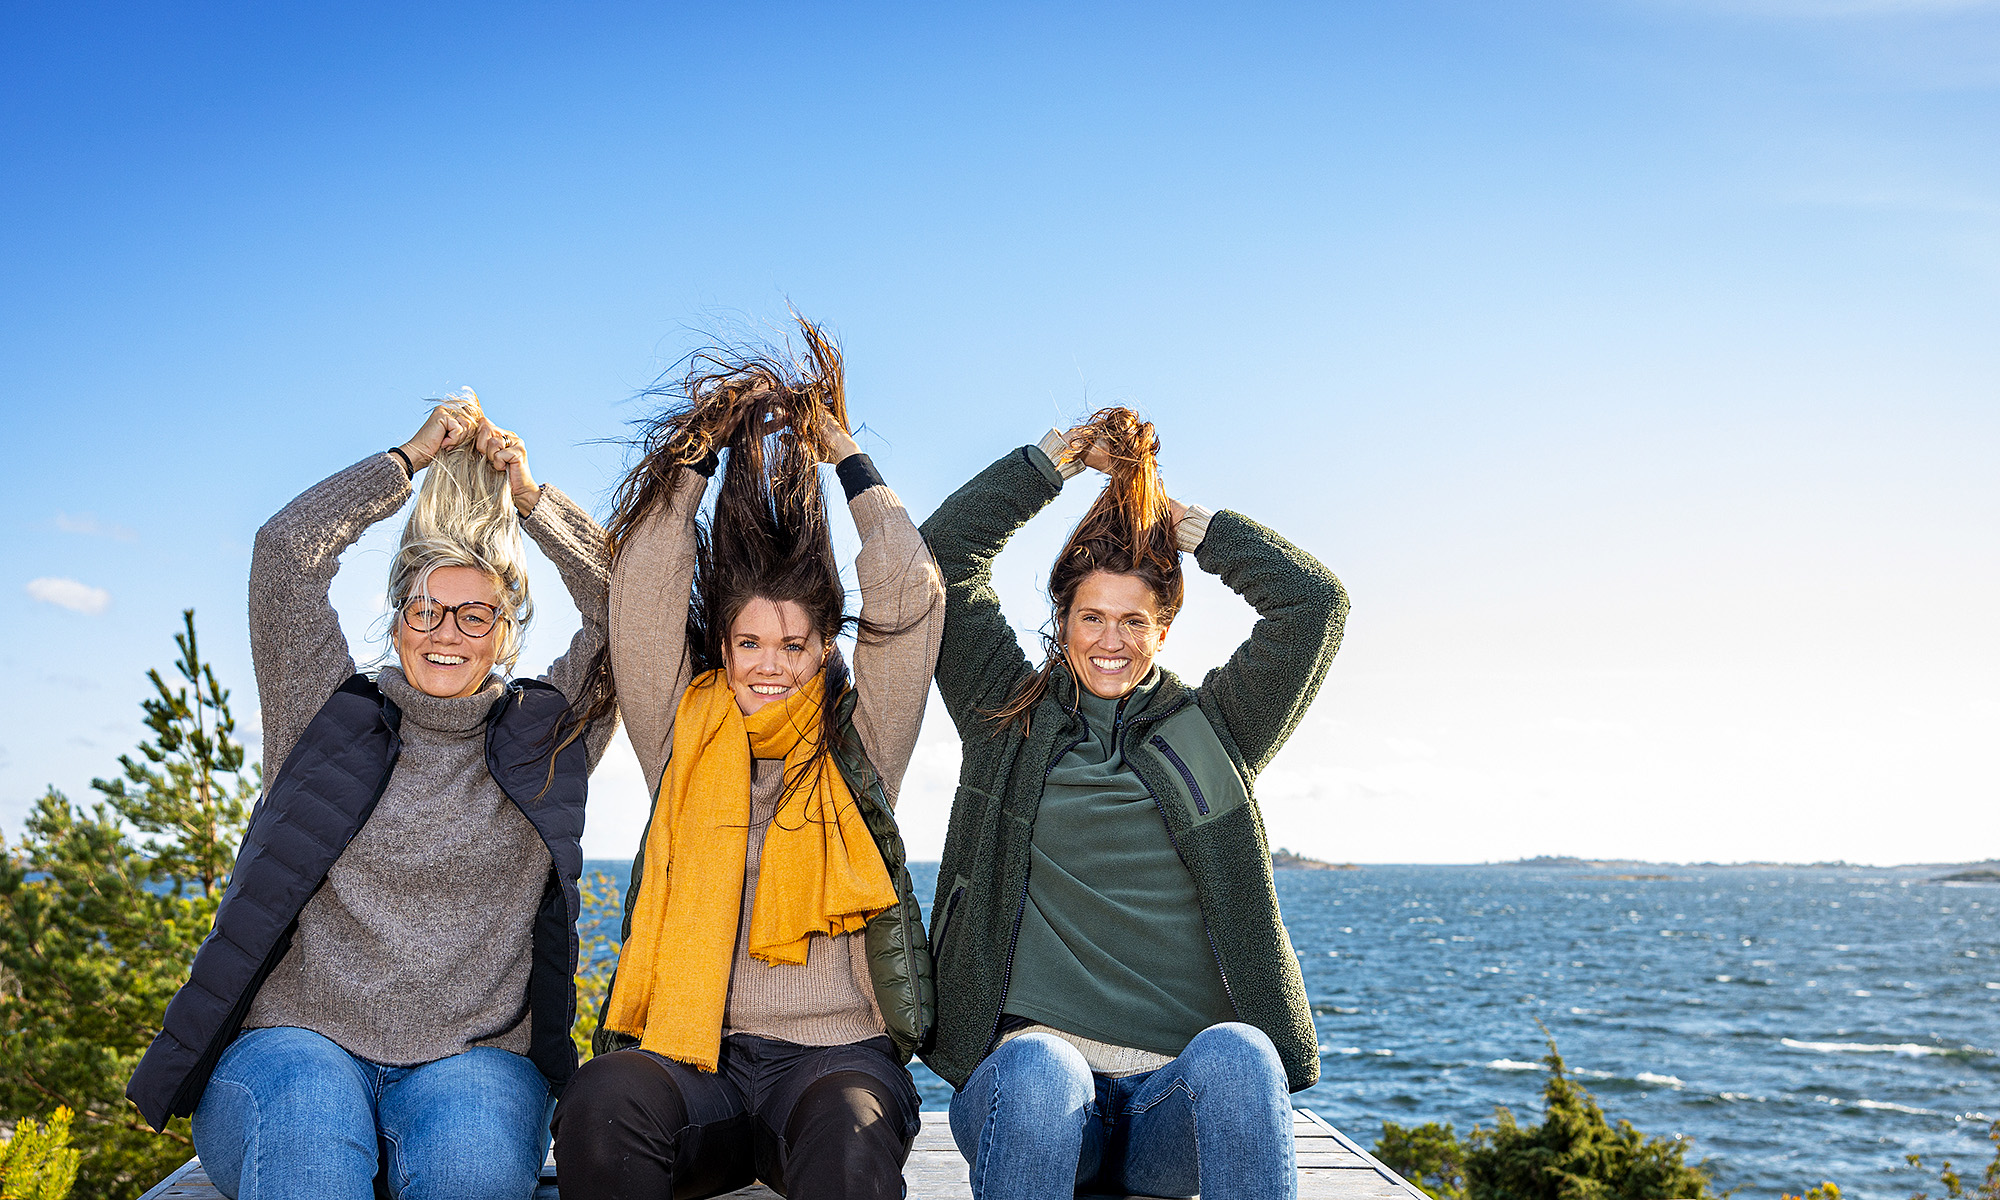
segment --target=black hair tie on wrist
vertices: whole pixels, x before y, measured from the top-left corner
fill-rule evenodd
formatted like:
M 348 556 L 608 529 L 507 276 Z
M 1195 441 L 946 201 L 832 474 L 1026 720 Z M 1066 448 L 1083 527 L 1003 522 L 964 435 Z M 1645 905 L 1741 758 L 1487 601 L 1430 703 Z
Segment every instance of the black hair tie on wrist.
M 415 469 L 412 462 L 406 452 L 399 447 L 392 447 L 386 452 L 396 457 L 404 468 L 408 478 L 413 480 Z

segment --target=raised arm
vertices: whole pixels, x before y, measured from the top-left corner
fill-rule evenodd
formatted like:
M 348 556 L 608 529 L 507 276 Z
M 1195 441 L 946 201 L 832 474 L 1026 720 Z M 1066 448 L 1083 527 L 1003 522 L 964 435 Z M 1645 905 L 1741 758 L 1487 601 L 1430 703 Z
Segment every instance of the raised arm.
M 1203 706 L 1221 718 L 1253 776 L 1263 769 L 1292 733 L 1314 698 L 1339 647 L 1349 603 L 1339 579 L 1316 559 L 1270 530 L 1234 512 L 1221 511 L 1208 518 L 1195 561 L 1250 603 L 1260 615 L 1251 633 L 1223 665 L 1211 671 L 1200 688 Z
M 264 524 L 255 537 L 249 587 L 248 624 L 263 727 L 263 756 L 267 779 L 275 776 L 306 726 L 340 684 L 357 669 L 328 593 L 342 554 L 371 525 L 395 513 L 411 494 L 411 476 L 438 452 L 470 433 L 472 422 L 457 405 L 437 406 L 415 436 L 395 450 L 373 455 L 306 490 Z
M 934 557 L 946 591 L 946 619 L 936 675 L 939 691 L 962 737 L 983 733 L 985 712 L 1001 707 L 1032 669 L 1012 626 L 1007 622 L 992 583 L 992 563 L 1013 535 L 1059 493 L 1064 478 L 1044 449 L 1031 445 L 1009 452 L 947 498 L 922 525 L 921 532 Z
M 671 504 L 648 511 L 626 538 L 615 558 L 610 577 L 609 618 L 611 660 L 620 709 L 650 792 L 656 791 L 672 746 L 673 722 L 682 696 L 693 674 L 686 644 L 686 628 L 695 564 L 695 516 L 708 480 L 703 474 L 680 467 Z
M 929 549 L 900 501 L 880 477 L 871 460 L 847 439 L 836 452 L 842 454 L 836 469 L 862 540 L 854 568 L 862 598 L 862 627 L 855 650 L 856 730 L 893 806 L 919 734 L 945 623 L 945 593 Z

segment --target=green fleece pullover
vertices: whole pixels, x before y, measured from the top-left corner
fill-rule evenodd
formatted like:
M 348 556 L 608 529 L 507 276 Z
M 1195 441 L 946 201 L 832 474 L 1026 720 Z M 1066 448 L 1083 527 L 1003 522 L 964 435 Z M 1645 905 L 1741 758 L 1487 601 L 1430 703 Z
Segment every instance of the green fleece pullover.
M 1194 689 L 1162 670 L 1154 696 L 1124 734 L 1127 762 L 1147 789 L 1191 878 L 1219 976 L 1235 1015 L 1271 1036 L 1295 1092 L 1318 1081 L 1317 1042 L 1299 968 L 1278 912 L 1266 838 L 1250 784 L 1305 715 L 1337 648 L 1349 602 L 1338 580 L 1313 558 L 1263 527 L 1226 510 L 1213 515 L 1195 561 L 1245 598 L 1260 615 L 1249 639 Z M 993 1046 L 1013 979 L 1014 957 L 1027 902 L 1034 830 L 1051 770 L 1085 735 L 1075 681 L 1059 662 L 1046 694 L 1032 712 L 1029 735 L 997 730 L 984 714 L 1002 706 L 1032 671 L 992 586 L 992 563 L 1011 536 L 1058 493 L 1062 480 L 1041 451 L 1025 446 L 994 463 L 943 503 L 921 528 L 946 584 L 947 616 L 936 681 L 962 742 L 962 763 L 932 910 L 931 937 L 938 979 L 938 1029 L 924 1060 L 953 1086 L 961 1086 Z

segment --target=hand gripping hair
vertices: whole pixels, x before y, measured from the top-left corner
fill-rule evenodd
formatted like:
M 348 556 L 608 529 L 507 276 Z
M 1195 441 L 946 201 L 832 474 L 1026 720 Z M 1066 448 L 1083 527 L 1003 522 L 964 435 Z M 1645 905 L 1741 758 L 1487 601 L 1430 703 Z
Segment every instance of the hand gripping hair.
M 503 600 L 495 663 L 510 672 L 520 653 L 523 635 L 533 611 L 519 522 L 504 473 L 495 471 L 467 435 L 456 445 L 442 450 L 425 469 L 414 507 L 389 570 L 388 598 L 394 612 L 413 594 L 424 593 L 431 572 L 440 567 L 471 567 L 491 577 L 499 586 Z M 476 394 L 467 387 L 457 394 L 457 403 L 467 414 L 469 423 L 476 424 L 482 415 Z
M 1045 633 L 1045 662 L 1002 707 L 986 714 L 996 733 L 1012 727 L 1027 736 L 1032 709 L 1045 696 L 1058 663 L 1065 661 L 1060 639 L 1079 585 L 1094 572 L 1134 576 L 1147 584 L 1154 598 L 1158 624 L 1171 624 L 1184 599 L 1183 572 L 1166 494 L 1157 463 L 1160 445 L 1153 426 L 1128 407 L 1111 407 L 1097 412 L 1073 430 L 1061 456 L 1064 461 L 1082 458 L 1095 448 L 1106 458 L 1108 481 L 1070 537 L 1051 569 L 1047 590 L 1053 604 L 1053 633 Z
M 802 347 L 710 348 L 691 355 L 680 378 L 650 393 L 668 401 L 665 409 L 643 424 L 636 442 L 642 457 L 621 483 L 607 528 L 615 552 L 650 513 L 669 509 L 680 468 L 721 466 L 712 514 L 697 530 L 696 568 L 686 621 L 687 648 L 696 672 L 725 667 L 725 638 L 734 619 L 753 598 L 796 603 L 827 645 L 851 624 L 866 638 L 886 633 L 848 615 L 817 464 L 830 459 L 829 434 L 847 428 L 842 353 L 824 330 L 795 314 Z M 834 702 L 849 681 L 842 656 L 831 651 L 826 662 L 820 758 L 831 744 Z M 592 665 L 592 685 L 607 707 L 613 701 L 608 654 Z

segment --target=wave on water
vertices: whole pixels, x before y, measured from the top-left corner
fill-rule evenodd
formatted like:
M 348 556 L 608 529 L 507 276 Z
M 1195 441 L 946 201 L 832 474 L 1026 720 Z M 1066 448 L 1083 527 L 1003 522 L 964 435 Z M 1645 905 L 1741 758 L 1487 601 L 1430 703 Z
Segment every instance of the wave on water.
M 1781 1044 L 1787 1047 L 1823 1053 L 1887 1053 L 1915 1057 L 1935 1055 L 1956 1057 L 1988 1053 L 1969 1046 L 1955 1048 L 1909 1043 L 1885 1044 L 1841 1042 L 1819 1042 L 1799 1040 L 1787 1037 L 1781 1039 Z
M 1543 1064 L 1503 1058 L 1499 1058 L 1482 1064 L 1489 1070 L 1514 1072 L 1547 1070 Z M 1684 1082 L 1674 1075 L 1640 1072 L 1628 1079 L 1641 1084 L 1675 1088 L 1685 1087 Z M 1628 1078 L 1611 1071 L 1569 1066 L 1565 1069 L 1570 1076 L 1602 1081 Z
M 1876 1111 L 1885 1111 L 1917 1116 L 1940 1116 L 1945 1115 L 1936 1110 L 1888 1102 L 1865 1099 L 1847 1099 L 1832 1096 L 1818 1095 L 1813 1098 L 1821 1103 L 1836 1107 Z
M 1853 1106 L 1864 1109 L 1883 1110 L 1921 1116 L 1934 1116 L 1943 1115 L 1935 1110 L 1898 1104 L 1891 1102 L 1860 1099 L 1853 1102 Z

